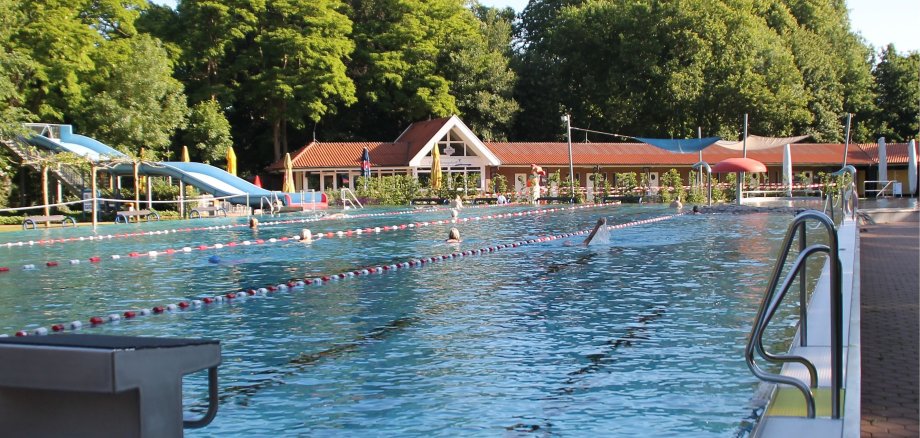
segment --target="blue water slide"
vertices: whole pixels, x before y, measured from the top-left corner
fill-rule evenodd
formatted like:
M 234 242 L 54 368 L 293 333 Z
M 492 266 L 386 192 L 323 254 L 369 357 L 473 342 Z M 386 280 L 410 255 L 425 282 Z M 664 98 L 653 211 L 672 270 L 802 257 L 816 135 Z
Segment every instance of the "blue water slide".
M 201 163 L 187 162 L 162 162 L 151 164 L 141 164 L 138 170 L 141 175 L 153 175 L 170 176 L 219 197 L 228 197 L 231 202 L 244 204 L 248 201 L 250 205 L 259 206 L 264 196 L 270 200 L 279 199 L 285 206 L 298 206 L 304 204 L 323 203 L 323 193 L 307 193 L 303 195 L 296 193 L 273 192 L 256 186 L 245 180 L 216 167 Z M 99 161 L 108 158 L 123 158 L 127 155 L 94 139 L 73 133 L 71 125 L 59 125 L 59 140 L 38 135 L 28 138 L 29 143 L 57 152 L 71 152 L 85 157 L 93 161 Z M 118 175 L 133 175 L 133 165 L 126 162 L 107 168 L 108 172 Z

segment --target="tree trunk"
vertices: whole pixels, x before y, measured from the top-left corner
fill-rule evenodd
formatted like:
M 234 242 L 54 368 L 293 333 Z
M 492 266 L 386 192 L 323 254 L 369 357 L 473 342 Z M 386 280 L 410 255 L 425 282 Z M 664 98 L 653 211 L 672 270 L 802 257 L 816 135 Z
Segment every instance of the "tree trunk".
M 289 151 L 288 144 L 287 125 L 286 120 L 282 120 L 281 122 L 282 126 L 282 155 L 287 154 Z
M 46 164 L 41 167 L 41 180 L 43 197 L 44 213 L 45 217 L 50 215 L 49 199 L 48 186 L 48 168 Z M 48 226 L 49 222 L 46 222 L 46 226 Z
M 274 156 L 276 162 L 282 158 L 281 152 L 281 143 L 280 139 L 281 131 L 281 119 L 280 117 L 273 122 L 273 138 Z
M 287 125 L 285 117 L 286 111 L 286 102 L 282 102 L 281 105 L 281 117 L 280 117 L 282 141 L 282 155 L 287 154 L 289 150 L 288 148 Z

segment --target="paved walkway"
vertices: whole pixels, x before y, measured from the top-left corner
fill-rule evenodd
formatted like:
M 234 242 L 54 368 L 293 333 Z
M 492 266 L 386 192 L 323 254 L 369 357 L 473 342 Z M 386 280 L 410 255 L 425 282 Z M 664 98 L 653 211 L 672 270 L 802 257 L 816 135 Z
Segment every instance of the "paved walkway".
M 920 272 L 920 225 L 915 221 L 864 226 L 865 232 L 860 233 L 861 298 L 861 346 L 862 360 L 861 437 L 920 437 L 920 412 L 918 408 L 918 394 L 920 390 L 920 335 L 920 285 Z

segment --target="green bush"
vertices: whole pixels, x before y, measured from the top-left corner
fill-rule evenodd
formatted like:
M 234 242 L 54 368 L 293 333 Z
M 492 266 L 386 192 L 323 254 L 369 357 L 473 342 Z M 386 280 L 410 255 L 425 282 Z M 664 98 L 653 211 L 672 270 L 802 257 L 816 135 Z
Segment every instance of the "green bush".
M 26 216 L 0 216 L 0 225 L 21 225 L 25 217 Z
M 492 193 L 506 193 L 508 190 L 507 178 L 504 175 L 499 174 L 492 176 L 491 185 L 491 189 Z
M 416 178 L 410 175 L 394 175 L 367 179 L 367 189 L 364 188 L 364 178 L 358 178 L 356 195 L 360 198 L 365 198 L 371 202 L 383 205 L 408 205 L 412 199 L 417 198 L 421 192 L 421 188 L 420 184 Z M 439 193 L 448 193 L 451 191 L 442 187 Z

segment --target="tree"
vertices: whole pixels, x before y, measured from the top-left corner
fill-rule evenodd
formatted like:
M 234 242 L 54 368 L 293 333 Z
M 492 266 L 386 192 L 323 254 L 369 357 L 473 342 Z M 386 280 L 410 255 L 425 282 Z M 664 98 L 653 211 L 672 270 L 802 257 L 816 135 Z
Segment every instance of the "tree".
M 519 111 L 519 105 L 513 98 L 513 89 L 517 78 L 510 66 L 511 22 L 506 18 L 507 13 L 497 9 L 480 7 L 476 9 L 477 17 L 470 17 L 479 27 L 478 32 L 470 32 L 466 38 L 457 39 L 453 48 L 442 47 L 442 57 L 445 51 L 449 51 L 441 62 L 447 78 L 450 82 L 451 93 L 456 99 L 459 112 L 465 122 L 483 139 L 506 139 L 514 118 Z
M 920 130 L 920 123 L 917 106 L 920 101 L 920 59 L 920 53 L 914 52 L 903 56 L 898 53 L 894 45 L 890 44 L 881 52 L 881 59 L 873 73 L 877 90 L 877 100 L 878 112 L 876 116 L 878 126 L 876 135 L 885 137 L 891 141 L 904 141 L 910 138 L 915 138 Z
M 23 132 L 22 123 L 32 120 L 34 116 L 24 105 L 24 93 L 28 79 L 34 72 L 37 66 L 28 54 L 13 44 L 13 31 L 24 24 L 25 15 L 14 7 L 14 0 L 0 0 L 0 140 L 13 138 Z M 2 168 L 4 163 L 0 162 L 0 173 L 4 173 Z
M 144 146 L 155 155 L 166 152 L 171 143 L 171 137 L 177 128 L 184 126 L 187 110 L 182 84 L 172 77 L 172 64 L 166 51 L 159 41 L 144 33 L 131 38 L 111 41 L 101 47 L 94 55 L 94 59 L 99 67 L 87 81 L 85 107 L 79 110 L 76 117 L 89 135 L 103 140 L 116 149 L 136 154 Z
M 241 83 L 238 102 L 249 107 L 252 113 L 271 125 L 275 161 L 288 152 L 288 124 L 297 129 L 304 128 L 307 121 L 317 122 L 325 116 L 338 112 L 337 104 L 349 105 L 355 102 L 355 85 L 347 76 L 345 63 L 354 49 L 354 44 L 347 36 L 351 31 L 351 21 L 341 11 L 345 6 L 338 0 L 274 0 L 264 2 L 264 8 L 257 9 L 258 25 L 240 54 L 235 79 Z
M 197 156 L 201 162 L 208 163 L 223 159 L 226 155 L 227 149 L 233 145 L 230 129 L 230 125 L 216 99 L 201 102 L 192 107 L 189 114 L 187 127 L 182 135 L 183 143 L 191 146 L 197 152 Z
M 66 121 L 72 112 L 82 107 L 86 92 L 84 78 L 93 73 L 96 63 L 93 54 L 108 42 L 132 37 L 136 32 L 132 24 L 137 16 L 147 5 L 146 0 L 49 0 L 38 2 L 18 2 L 19 11 L 26 17 L 24 23 L 15 29 L 13 38 L 18 48 L 40 62 L 31 76 L 26 99 L 26 107 L 44 121 Z

